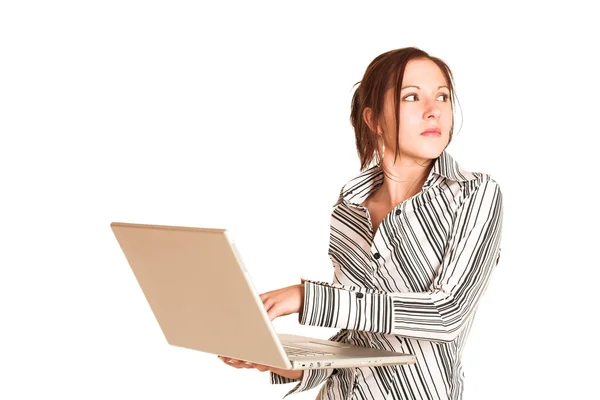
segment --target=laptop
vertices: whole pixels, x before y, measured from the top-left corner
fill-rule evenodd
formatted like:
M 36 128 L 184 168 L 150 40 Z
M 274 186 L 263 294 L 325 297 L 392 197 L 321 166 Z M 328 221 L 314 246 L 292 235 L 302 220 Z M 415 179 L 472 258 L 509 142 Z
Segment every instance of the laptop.
M 288 334 L 277 334 L 254 287 L 230 233 L 224 229 L 150 225 L 113 222 L 111 228 L 166 339 L 170 345 L 280 368 L 298 370 L 412 364 L 417 361 L 414 355 L 363 347 L 315 338 Z

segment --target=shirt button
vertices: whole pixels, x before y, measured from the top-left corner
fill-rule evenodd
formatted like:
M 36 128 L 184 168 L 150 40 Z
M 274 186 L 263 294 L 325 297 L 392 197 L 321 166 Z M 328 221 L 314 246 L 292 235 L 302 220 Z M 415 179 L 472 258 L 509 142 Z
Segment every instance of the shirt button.
M 375 259 L 378 259 L 382 256 L 378 253 L 375 253 L 374 256 Z
M 356 294 L 356 297 L 359 298 L 363 298 L 364 294 L 363 296 L 363 293 L 360 293 L 360 292 Z
M 401 214 L 401 210 L 399 209 L 398 208 L 395 212 L 396 217 L 397 216 Z

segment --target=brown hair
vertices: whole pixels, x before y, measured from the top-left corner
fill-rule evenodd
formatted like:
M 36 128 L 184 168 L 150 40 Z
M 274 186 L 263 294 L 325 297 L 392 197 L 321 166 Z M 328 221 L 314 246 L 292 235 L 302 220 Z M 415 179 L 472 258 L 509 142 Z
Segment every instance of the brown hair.
M 372 108 L 372 117 L 375 124 L 382 117 L 384 105 L 384 95 L 388 89 L 395 88 L 394 104 L 400 104 L 400 93 L 402 85 L 402 80 L 407 63 L 413 59 L 429 59 L 438 65 L 447 80 L 452 108 L 454 110 L 455 96 L 452 72 L 445 62 L 438 58 L 431 56 L 423 50 L 413 47 L 407 47 L 389 51 L 379 55 L 369 64 L 361 81 L 357 82 L 354 86 L 359 85 L 352 97 L 350 120 L 355 132 L 357 151 L 359 155 L 362 170 L 368 167 L 374 158 L 376 153 L 381 160 L 376 137 L 363 118 L 363 113 L 366 107 Z M 395 107 L 394 131 L 398 133 L 399 107 Z M 398 135 L 395 134 L 395 159 L 399 156 Z M 450 130 L 449 144 L 453 137 L 454 117 Z

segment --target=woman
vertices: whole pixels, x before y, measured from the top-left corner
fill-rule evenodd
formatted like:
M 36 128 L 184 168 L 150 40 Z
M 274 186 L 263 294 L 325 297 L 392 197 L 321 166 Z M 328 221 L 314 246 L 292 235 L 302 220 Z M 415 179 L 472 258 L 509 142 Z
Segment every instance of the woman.
M 418 357 L 415 365 L 298 371 L 289 371 L 222 358 L 227 363 L 237 368 L 254 368 L 271 372 L 271 383 L 299 382 L 289 394 L 310 389 L 324 382 L 319 394 L 320 399 L 461 399 L 463 390 L 461 356 L 479 301 L 487 286 L 492 270 L 499 261 L 503 210 L 502 195 L 498 184 L 486 173 L 465 171 L 445 150 L 452 138 L 454 91 L 451 71 L 444 62 L 417 48 L 403 48 L 381 54 L 372 61 L 353 97 L 351 115 L 362 172 L 343 187 L 332 214 L 329 254 L 334 268 L 333 283 L 306 281 L 300 284 L 266 293 L 260 296 L 271 319 L 298 312 L 302 324 L 341 328 L 332 340 L 363 346 L 410 353 Z

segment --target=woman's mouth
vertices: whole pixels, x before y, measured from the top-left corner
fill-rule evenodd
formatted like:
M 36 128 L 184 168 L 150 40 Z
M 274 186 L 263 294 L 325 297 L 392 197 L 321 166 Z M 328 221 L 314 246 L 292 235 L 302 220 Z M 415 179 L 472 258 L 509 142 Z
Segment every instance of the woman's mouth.
M 441 132 L 439 128 L 431 128 L 422 132 L 421 135 L 424 136 L 432 137 L 441 136 Z

